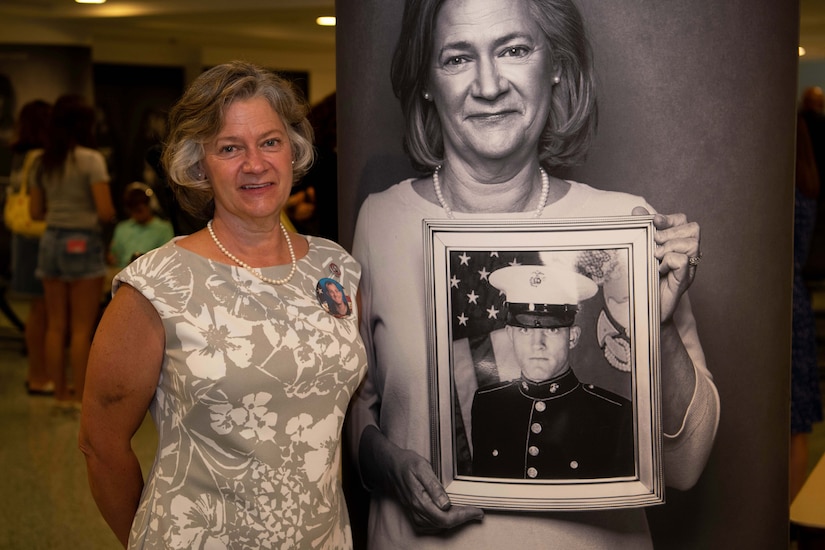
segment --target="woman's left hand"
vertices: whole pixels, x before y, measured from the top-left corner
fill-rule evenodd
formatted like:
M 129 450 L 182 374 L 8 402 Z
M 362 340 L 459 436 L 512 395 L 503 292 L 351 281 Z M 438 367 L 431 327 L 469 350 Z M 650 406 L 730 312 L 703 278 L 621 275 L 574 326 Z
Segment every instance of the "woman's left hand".
M 656 229 L 655 239 L 656 245 L 655 256 L 659 261 L 661 322 L 665 323 L 672 318 L 682 296 L 694 280 L 698 263 L 701 257 L 700 246 L 700 228 L 697 222 L 688 222 L 686 215 L 681 213 L 666 215 L 656 213 L 653 222 Z M 648 215 L 647 210 L 642 207 L 635 207 L 632 215 Z

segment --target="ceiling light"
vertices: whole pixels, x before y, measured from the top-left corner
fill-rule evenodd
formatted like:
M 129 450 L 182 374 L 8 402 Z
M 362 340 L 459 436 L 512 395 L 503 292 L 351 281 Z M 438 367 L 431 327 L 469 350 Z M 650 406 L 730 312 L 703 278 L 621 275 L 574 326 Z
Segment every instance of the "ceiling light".
M 798 50 L 798 54 L 800 57 L 805 55 L 806 53 L 805 47 L 799 46 Z
M 321 26 L 336 26 L 336 18 L 333 16 L 321 16 L 316 19 L 316 23 Z
M 106 0 L 75 0 L 76 3 L 83 4 L 102 4 L 106 2 Z

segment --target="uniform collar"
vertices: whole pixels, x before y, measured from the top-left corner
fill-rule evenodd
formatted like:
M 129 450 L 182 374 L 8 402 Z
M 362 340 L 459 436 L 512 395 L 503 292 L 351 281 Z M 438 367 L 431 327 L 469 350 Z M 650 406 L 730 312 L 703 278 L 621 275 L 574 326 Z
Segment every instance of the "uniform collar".
M 550 399 L 562 396 L 572 391 L 579 385 L 579 381 L 570 367 L 566 372 L 552 379 L 540 382 L 534 382 L 521 377 L 517 382 L 520 392 L 527 397 L 534 399 Z

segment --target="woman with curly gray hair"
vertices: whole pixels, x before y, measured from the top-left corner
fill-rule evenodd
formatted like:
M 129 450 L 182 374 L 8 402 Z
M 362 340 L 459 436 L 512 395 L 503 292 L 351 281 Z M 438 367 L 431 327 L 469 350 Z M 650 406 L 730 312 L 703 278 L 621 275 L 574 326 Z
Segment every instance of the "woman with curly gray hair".
M 234 61 L 209 70 L 197 78 L 170 113 L 170 131 L 162 159 L 180 204 L 189 212 L 209 219 L 206 228 L 141 256 L 114 278 L 112 298 L 93 343 L 81 420 L 80 446 L 86 456 L 92 493 L 104 517 L 122 543 L 130 548 L 230 547 L 235 548 L 350 548 L 352 539 L 339 476 L 339 445 L 344 413 L 365 369 L 366 359 L 354 304 L 361 268 L 337 243 L 289 232 L 279 220 L 293 184 L 309 167 L 313 158 L 311 127 L 306 119 L 307 107 L 284 80 L 258 66 Z M 157 427 L 159 442 L 155 463 L 145 483 L 129 441 L 149 409 Z M 318 281 L 334 277 L 350 306 L 349 315 L 333 315 L 319 302 Z

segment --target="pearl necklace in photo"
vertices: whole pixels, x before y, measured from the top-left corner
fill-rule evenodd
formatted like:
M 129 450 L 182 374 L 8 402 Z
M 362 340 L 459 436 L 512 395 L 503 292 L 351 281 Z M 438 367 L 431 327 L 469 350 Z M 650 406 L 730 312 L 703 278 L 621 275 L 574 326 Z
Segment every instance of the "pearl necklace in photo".
M 441 189 L 439 174 L 442 165 L 438 165 L 435 169 L 432 175 L 434 188 L 435 193 L 440 204 L 446 213 L 448 218 L 454 219 L 453 211 L 446 202 Z M 539 218 L 545 206 L 549 195 L 549 178 L 542 166 L 539 169 L 541 177 L 542 187 L 538 205 L 535 212 L 534 217 Z
M 282 285 L 286 283 L 291 279 L 297 268 L 297 261 L 293 246 L 287 230 L 283 224 L 279 224 L 286 240 L 291 261 L 291 268 L 289 273 L 285 278 L 279 279 L 271 279 L 263 275 L 260 270 L 252 267 L 238 258 L 228 251 L 218 239 L 212 227 L 212 220 L 209 220 L 207 224 L 208 231 L 212 239 L 221 252 L 238 265 L 250 271 L 257 277 L 263 281 L 275 285 Z

